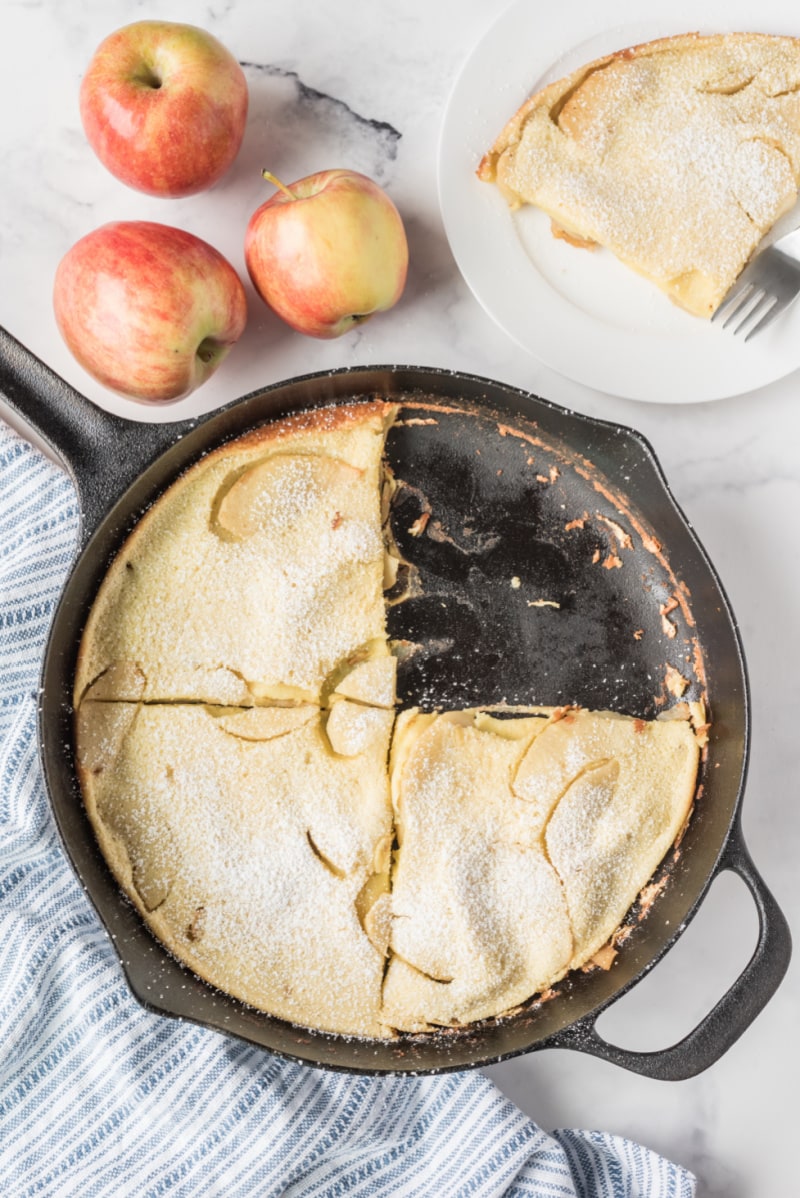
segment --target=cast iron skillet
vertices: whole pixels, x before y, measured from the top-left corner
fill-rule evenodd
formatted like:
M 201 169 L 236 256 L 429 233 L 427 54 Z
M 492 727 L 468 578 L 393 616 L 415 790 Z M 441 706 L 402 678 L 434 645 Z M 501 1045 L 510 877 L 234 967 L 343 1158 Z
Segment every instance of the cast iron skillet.
M 741 1035 L 776 990 L 788 966 L 791 948 L 786 920 L 750 860 L 739 823 L 750 733 L 746 671 L 735 620 L 712 566 L 671 496 L 651 448 L 638 432 L 571 413 L 537 397 L 482 378 L 431 369 L 372 367 L 307 376 L 266 388 L 197 421 L 162 424 L 131 423 L 96 408 L 0 329 L 0 395 L 50 444 L 76 484 L 82 516 L 78 553 L 54 616 L 41 677 L 39 741 L 48 794 L 67 854 L 111 937 L 133 992 L 146 1007 L 233 1034 L 284 1056 L 322 1067 L 359 1072 L 438 1072 L 487 1064 L 541 1047 L 567 1047 L 586 1051 L 649 1077 L 688 1078 L 709 1066 Z M 682 841 L 658 875 L 657 918 L 630 917 L 630 934 L 610 970 L 583 973 L 560 984 L 554 998 L 463 1030 L 374 1042 L 303 1030 L 249 1008 L 196 979 L 157 943 L 119 891 L 97 848 L 84 813 L 73 762 L 71 690 L 77 647 L 89 606 L 113 555 L 142 512 L 187 465 L 225 440 L 292 410 L 376 395 L 404 400 L 403 419 L 386 442 L 389 462 L 402 481 L 393 518 L 395 534 L 421 580 L 417 596 L 389 609 L 390 635 L 408 642 L 409 654 L 400 672 L 400 704 L 571 703 L 622 710 L 643 718 L 657 714 L 679 676 L 685 699 L 708 698 L 713 721 L 695 812 Z M 600 1012 L 652 968 L 692 918 L 715 876 L 728 869 L 743 877 L 757 906 L 760 929 L 755 953 L 736 982 L 687 1038 L 661 1052 L 631 1052 L 609 1044 L 594 1029 Z M 408 532 L 427 511 L 427 526 L 420 537 Z

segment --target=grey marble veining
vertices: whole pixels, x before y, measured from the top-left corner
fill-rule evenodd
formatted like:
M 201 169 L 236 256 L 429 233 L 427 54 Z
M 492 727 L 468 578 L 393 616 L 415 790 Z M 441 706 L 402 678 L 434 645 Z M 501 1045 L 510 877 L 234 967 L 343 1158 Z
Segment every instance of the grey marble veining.
M 0 77 L 0 323 L 99 405 L 135 419 L 176 419 L 205 412 L 265 384 L 298 374 L 354 364 L 409 363 L 462 369 L 522 387 L 575 409 L 638 428 L 654 446 L 674 494 L 722 577 L 740 625 L 752 684 L 753 744 L 743 823 L 753 856 L 793 924 L 800 923 L 796 873 L 800 850 L 796 718 L 800 705 L 800 530 L 800 375 L 792 375 L 754 394 L 692 406 L 640 404 L 607 396 L 556 375 L 510 341 L 481 308 L 458 272 L 443 231 L 436 186 L 437 144 L 443 110 L 461 63 L 499 11 L 491 0 L 350 0 L 346 5 L 323 5 L 317 0 L 230 0 L 204 4 L 173 0 L 167 12 L 151 0 L 85 0 L 80 5 L 4 0 L 4 70 Z M 225 253 L 244 277 L 243 236 L 248 217 L 270 192 L 259 174 L 265 166 L 286 180 L 338 165 L 362 170 L 386 187 L 403 213 L 412 259 L 406 293 L 396 309 L 335 342 L 317 342 L 294 334 L 271 317 L 248 284 L 250 322 L 241 343 L 212 382 L 185 401 L 157 412 L 138 408 L 98 387 L 74 362 L 58 336 L 50 303 L 56 263 L 75 240 L 107 220 L 141 218 L 175 223 L 207 239 Z M 488 1071 L 502 1089 L 543 1126 L 602 1127 L 640 1140 L 697 1171 L 701 1198 L 775 1198 L 795 1192 L 796 1068 L 800 1046 L 800 983 L 795 963 L 774 1000 L 724 1059 L 695 1080 L 657 1083 L 576 1053 L 546 1051 L 500 1065 Z M 95 160 L 80 127 L 77 96 L 81 75 L 101 37 L 128 21 L 147 16 L 192 21 L 213 31 L 245 66 L 252 104 L 243 148 L 230 174 L 207 194 L 174 201 L 151 199 L 124 188 Z M 603 1035 L 631 1047 L 655 1049 L 681 1037 L 712 1006 L 748 959 L 757 935 L 754 907 L 739 879 L 725 875 L 716 883 L 696 920 L 657 969 L 603 1018 Z M 800 24 L 787 0 L 787 26 Z

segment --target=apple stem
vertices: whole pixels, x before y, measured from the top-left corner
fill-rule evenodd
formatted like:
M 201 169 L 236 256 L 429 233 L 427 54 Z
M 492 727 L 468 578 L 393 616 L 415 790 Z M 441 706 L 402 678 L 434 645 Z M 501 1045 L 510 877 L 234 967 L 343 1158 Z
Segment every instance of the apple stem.
M 287 196 L 290 200 L 298 200 L 297 196 L 271 172 L 264 168 L 261 173 L 263 178 L 275 186 Z

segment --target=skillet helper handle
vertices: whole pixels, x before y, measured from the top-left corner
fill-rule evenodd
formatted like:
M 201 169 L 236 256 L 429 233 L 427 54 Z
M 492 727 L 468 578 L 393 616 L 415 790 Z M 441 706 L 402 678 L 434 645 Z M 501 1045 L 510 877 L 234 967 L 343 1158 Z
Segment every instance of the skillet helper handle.
M 756 906 L 759 922 L 758 940 L 752 956 L 740 975 L 714 1007 L 688 1035 L 670 1048 L 653 1052 L 630 1051 L 607 1043 L 595 1030 L 596 1015 L 580 1021 L 555 1038 L 557 1045 L 587 1052 L 632 1071 L 657 1080 L 684 1080 L 698 1074 L 716 1062 L 746 1030 L 771 998 L 785 975 L 791 955 L 791 936 L 786 919 L 753 863 L 743 838 L 738 819 L 716 871 L 733 870 L 746 882 Z
M 69 474 L 78 494 L 81 516 L 80 545 L 84 544 L 109 508 L 155 457 L 176 440 L 191 422 L 156 424 L 127 420 L 105 411 L 73 388 L 0 326 L 0 397 L 22 424 L 35 432 Z

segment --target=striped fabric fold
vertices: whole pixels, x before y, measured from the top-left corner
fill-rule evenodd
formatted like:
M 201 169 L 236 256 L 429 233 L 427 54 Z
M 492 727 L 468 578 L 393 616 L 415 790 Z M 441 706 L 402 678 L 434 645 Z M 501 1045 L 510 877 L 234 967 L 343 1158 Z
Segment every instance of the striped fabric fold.
M 64 473 L 5 426 L 0 423 L 0 1045 L 0 1193 L 6 1198 L 51 1195 L 61 1198 L 218 1198 L 323 1198 L 353 1195 L 552 1198 L 691 1198 L 696 1185 L 688 1171 L 627 1140 L 593 1131 L 543 1132 L 477 1071 L 438 1077 L 361 1077 L 333 1074 L 286 1062 L 226 1036 L 147 1012 L 131 997 L 114 951 L 60 847 L 38 763 L 35 728 L 38 677 L 48 626 L 73 554 L 78 520 L 75 494 Z

